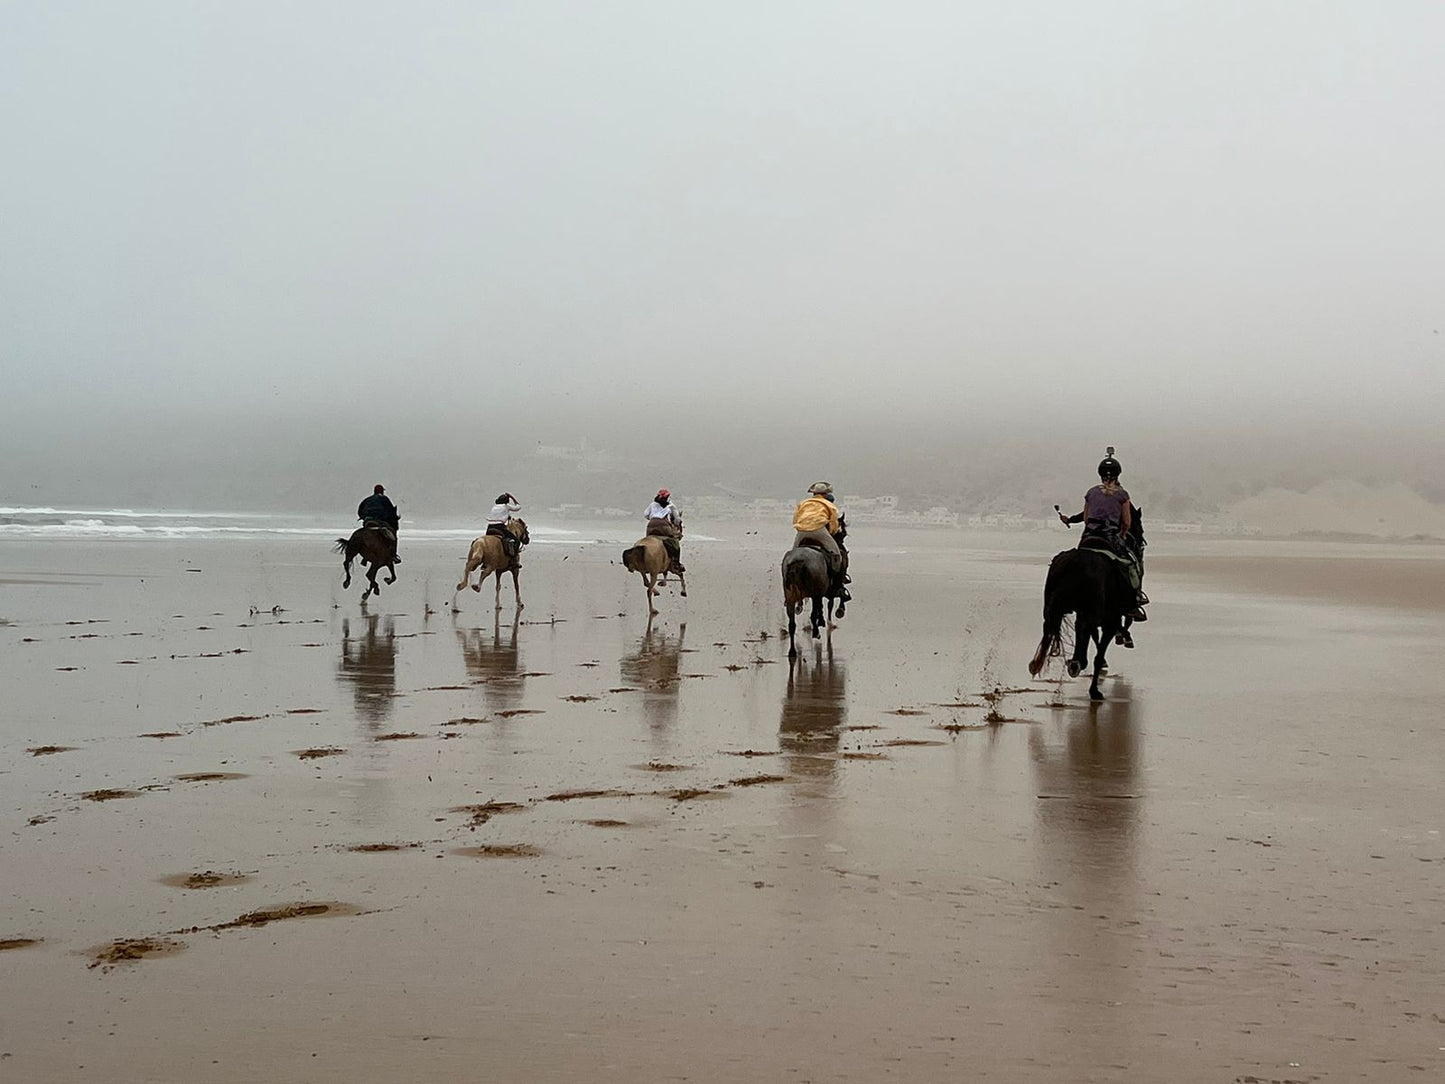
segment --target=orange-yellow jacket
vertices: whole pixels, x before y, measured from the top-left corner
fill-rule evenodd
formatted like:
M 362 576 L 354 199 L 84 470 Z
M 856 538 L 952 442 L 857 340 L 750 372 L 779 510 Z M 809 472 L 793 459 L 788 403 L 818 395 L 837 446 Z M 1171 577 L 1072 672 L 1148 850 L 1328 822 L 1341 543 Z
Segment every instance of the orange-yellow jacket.
M 805 532 L 825 527 L 830 534 L 836 534 L 840 528 L 838 513 L 834 504 L 820 496 L 810 496 L 798 504 L 795 510 L 793 526 L 796 531 Z

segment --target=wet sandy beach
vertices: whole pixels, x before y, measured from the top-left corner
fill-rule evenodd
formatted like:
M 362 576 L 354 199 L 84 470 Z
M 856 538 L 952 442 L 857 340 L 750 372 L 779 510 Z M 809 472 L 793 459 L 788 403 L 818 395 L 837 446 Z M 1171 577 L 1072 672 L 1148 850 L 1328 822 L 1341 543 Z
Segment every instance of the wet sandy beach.
M 1085 680 L 1029 683 L 1045 566 L 1067 536 L 900 532 L 875 545 L 855 532 L 855 603 L 832 636 L 788 662 L 776 569 L 784 541 L 736 529 L 688 549 L 688 600 L 667 592 L 650 627 L 640 582 L 616 564 L 617 546 L 535 545 L 525 555 L 523 612 L 492 612 L 490 587 L 448 609 L 465 544 L 412 543 L 397 581 L 363 610 L 324 543 L 243 541 L 7 543 L 0 547 L 0 670 L 7 701 L 0 728 L 0 1066 L 3 1081 L 722 1080 L 1276 1081 L 1427 1080 L 1445 1077 L 1445 748 L 1440 721 L 1445 555 L 1439 548 L 1155 544 L 1150 553 L 1151 618 L 1132 653 L 1115 648 L 1105 704 L 1089 706 Z

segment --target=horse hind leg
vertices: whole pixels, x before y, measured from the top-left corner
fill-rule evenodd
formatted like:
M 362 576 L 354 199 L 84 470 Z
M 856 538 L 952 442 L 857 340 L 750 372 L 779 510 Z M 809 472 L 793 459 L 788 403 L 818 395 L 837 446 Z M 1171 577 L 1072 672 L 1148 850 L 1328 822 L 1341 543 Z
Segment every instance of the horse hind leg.
M 796 613 L 797 604 L 791 603 L 785 603 L 788 618 L 789 652 L 789 658 L 796 658 L 797 652 L 795 643 Z
M 1108 672 L 1106 657 L 1107 646 L 1112 642 L 1118 629 L 1117 625 L 1113 627 L 1102 629 L 1099 637 L 1098 646 L 1095 656 L 1095 663 L 1089 693 L 1091 701 L 1101 701 L 1105 699 L 1104 695 L 1099 687 L 1100 678 Z
M 679 595 L 684 598 L 687 597 L 687 593 L 685 579 L 683 573 L 673 570 L 679 580 L 680 590 Z
M 513 582 L 516 609 L 519 611 L 525 607 L 520 595 L 519 582 L 519 569 L 514 566 L 511 570 L 511 574 Z

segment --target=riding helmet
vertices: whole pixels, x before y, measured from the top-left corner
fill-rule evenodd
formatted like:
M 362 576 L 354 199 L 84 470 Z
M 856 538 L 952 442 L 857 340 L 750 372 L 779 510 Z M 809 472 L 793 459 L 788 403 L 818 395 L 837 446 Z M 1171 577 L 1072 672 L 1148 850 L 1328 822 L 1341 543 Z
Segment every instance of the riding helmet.
M 1098 472 L 1101 479 L 1110 480 L 1117 480 L 1120 476 L 1122 469 L 1120 464 L 1113 456 L 1113 449 L 1111 448 L 1105 458 L 1099 463 Z
M 833 492 L 833 487 L 830 482 L 820 481 L 810 485 L 808 492 L 814 495 L 825 495 Z

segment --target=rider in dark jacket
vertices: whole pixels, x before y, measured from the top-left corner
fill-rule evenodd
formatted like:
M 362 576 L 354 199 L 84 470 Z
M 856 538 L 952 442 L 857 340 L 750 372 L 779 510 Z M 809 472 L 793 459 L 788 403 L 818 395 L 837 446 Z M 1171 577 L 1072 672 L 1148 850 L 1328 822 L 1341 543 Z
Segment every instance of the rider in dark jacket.
M 372 495 L 364 499 L 358 506 L 357 516 L 367 526 L 376 526 L 389 536 L 395 545 L 399 526 L 399 513 L 395 505 L 385 494 L 383 485 L 376 484 Z M 399 556 L 396 563 L 400 563 Z

